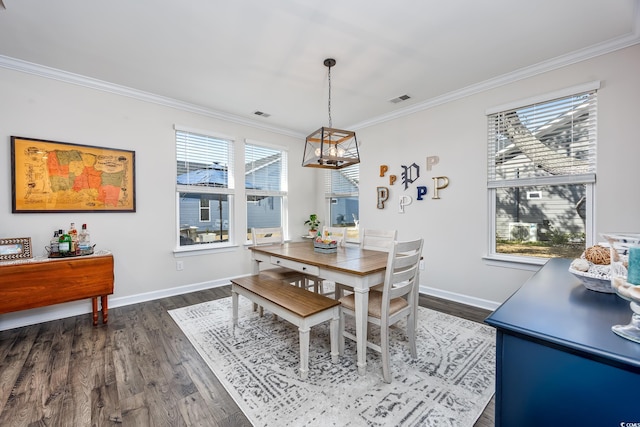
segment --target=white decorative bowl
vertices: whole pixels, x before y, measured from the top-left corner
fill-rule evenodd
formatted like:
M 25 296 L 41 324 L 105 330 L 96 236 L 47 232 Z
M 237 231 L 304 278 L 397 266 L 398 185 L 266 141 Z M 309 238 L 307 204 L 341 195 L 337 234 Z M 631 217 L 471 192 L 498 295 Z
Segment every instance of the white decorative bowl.
M 568 271 L 578 278 L 587 289 L 598 292 L 607 293 L 615 293 L 615 290 L 612 288 L 611 283 L 610 269 L 609 265 L 603 265 L 601 266 L 592 266 L 589 271 L 585 272 L 576 270 L 570 267 Z

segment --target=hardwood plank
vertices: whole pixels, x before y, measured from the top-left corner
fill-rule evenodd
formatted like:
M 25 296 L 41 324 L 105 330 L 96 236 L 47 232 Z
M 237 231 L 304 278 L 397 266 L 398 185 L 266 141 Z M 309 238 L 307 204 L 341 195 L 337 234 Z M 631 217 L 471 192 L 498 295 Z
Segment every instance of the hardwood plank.
M 214 416 L 206 402 L 198 392 L 185 397 L 178 402 L 178 406 L 186 425 L 190 426 L 211 425 L 210 421 Z
M 2 358 L 0 364 L 0 391 L 0 426 L 6 403 L 14 397 L 14 389 L 25 362 L 37 337 L 38 333 L 40 329 L 40 325 L 33 325 L 16 329 L 10 331 L 2 331 L 0 342 L 0 355 Z

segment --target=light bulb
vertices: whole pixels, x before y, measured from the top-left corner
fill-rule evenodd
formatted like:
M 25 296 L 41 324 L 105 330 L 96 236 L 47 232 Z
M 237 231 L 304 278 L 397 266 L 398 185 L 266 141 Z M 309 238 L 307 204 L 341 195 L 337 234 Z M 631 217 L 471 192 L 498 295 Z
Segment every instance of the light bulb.
M 320 148 L 316 148 L 315 150 L 315 154 L 318 158 L 319 156 L 320 158 L 321 152 Z
M 330 155 L 332 156 L 336 156 L 336 148 L 333 146 L 332 146 L 329 151 Z
M 338 157 L 343 157 L 345 153 L 345 150 L 342 148 L 338 148 Z

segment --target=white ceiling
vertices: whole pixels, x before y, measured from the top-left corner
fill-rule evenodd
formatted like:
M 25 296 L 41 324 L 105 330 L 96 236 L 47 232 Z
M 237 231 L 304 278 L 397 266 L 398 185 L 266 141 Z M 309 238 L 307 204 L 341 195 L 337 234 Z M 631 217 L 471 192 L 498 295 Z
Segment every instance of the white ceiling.
M 3 0 L 6 10 L 0 9 L 0 66 L 41 74 L 68 81 L 186 107 L 209 114 L 280 130 L 285 133 L 305 135 L 328 123 L 327 105 L 328 87 L 324 58 L 333 57 L 338 63 L 332 70 L 332 114 L 334 127 L 351 129 L 411 112 L 503 82 L 528 76 L 640 42 L 640 0 L 403 0 L 385 1 L 363 0 L 181 0 Z M 394 105 L 390 100 L 407 93 L 412 99 Z M 266 118 L 253 115 L 256 109 L 272 115 Z

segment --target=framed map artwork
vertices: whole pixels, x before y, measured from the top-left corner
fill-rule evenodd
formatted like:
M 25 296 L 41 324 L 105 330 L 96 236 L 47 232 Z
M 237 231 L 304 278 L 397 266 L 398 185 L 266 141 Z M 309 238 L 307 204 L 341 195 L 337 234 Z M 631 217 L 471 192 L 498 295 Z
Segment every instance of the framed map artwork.
M 135 212 L 135 152 L 131 151 L 11 136 L 12 180 L 12 213 L 59 212 Z

